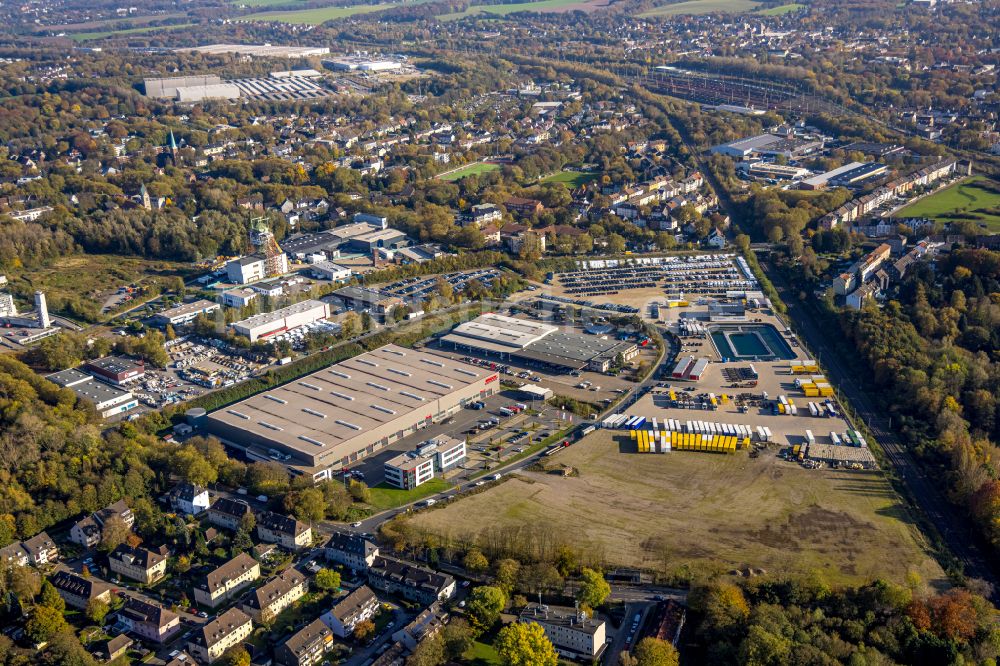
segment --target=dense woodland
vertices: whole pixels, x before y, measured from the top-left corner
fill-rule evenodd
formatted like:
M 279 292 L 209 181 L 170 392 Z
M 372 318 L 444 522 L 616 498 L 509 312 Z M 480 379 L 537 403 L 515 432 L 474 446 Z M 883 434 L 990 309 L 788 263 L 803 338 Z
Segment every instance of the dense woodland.
M 693 616 L 691 656 L 694 663 L 735 663 L 756 666 L 821 666 L 843 664 L 854 666 L 879 666 L 893 664 L 993 664 L 1000 653 L 1000 638 L 992 616 L 992 608 L 985 600 L 962 589 L 936 594 L 924 591 L 919 580 L 914 579 L 905 587 L 878 580 L 857 588 L 833 589 L 818 576 L 786 580 L 766 578 L 733 583 L 717 582 L 692 588 L 689 599 Z
M 996 548 L 1000 548 L 1000 482 L 996 465 L 1000 435 L 1000 361 L 997 357 L 1000 341 L 1000 253 L 983 250 L 958 250 L 938 262 L 937 270 L 925 262 L 907 275 L 894 299 L 884 308 L 874 307 L 842 314 L 843 331 L 871 370 L 873 382 L 899 424 L 898 428 L 913 448 L 929 465 L 942 469 L 953 499 L 967 508 Z

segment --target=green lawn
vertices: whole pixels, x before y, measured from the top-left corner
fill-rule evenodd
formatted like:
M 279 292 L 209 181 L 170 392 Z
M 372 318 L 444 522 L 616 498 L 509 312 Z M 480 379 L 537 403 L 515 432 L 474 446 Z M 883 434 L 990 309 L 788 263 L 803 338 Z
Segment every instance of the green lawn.
M 990 190 L 980 185 L 988 180 L 982 176 L 975 176 L 928 196 L 897 212 L 897 217 L 923 217 L 945 221 L 972 220 L 986 225 L 990 232 L 1000 231 L 1000 193 Z
M 778 16 L 794 12 L 805 8 L 806 5 L 798 3 L 791 3 L 760 10 L 756 13 L 763 15 L 772 16 Z
M 464 662 L 473 666 L 503 666 L 503 663 L 493 646 L 476 640 L 471 647 L 463 656 Z
M 383 511 L 414 502 L 450 489 L 454 485 L 443 479 L 434 478 L 411 490 L 403 490 L 384 483 L 370 489 L 371 497 L 369 504 L 377 511 Z
M 689 0 L 684 2 L 664 5 L 639 15 L 643 17 L 670 16 L 689 14 L 704 14 L 716 12 L 736 13 L 754 11 L 760 4 L 752 0 Z
M 477 162 L 440 176 L 437 178 L 447 181 L 455 181 L 470 175 L 479 175 L 490 172 L 500 170 L 500 165 L 489 163 Z
M 597 178 L 599 174 L 574 171 L 561 171 L 541 179 L 539 183 L 565 183 L 567 187 L 574 188 L 579 187 Z
M 471 6 L 464 11 L 441 15 L 436 18 L 440 20 L 448 21 L 462 18 L 467 16 L 481 14 L 490 14 L 500 16 L 505 16 L 516 12 L 533 11 L 543 12 L 547 10 L 564 8 L 568 6 L 581 4 L 583 0 L 540 0 L 536 2 L 525 2 L 505 4 Z
M 67 35 L 73 40 L 79 42 L 99 39 L 114 36 L 174 30 L 191 27 L 195 23 L 185 23 L 183 24 L 177 24 L 157 26 L 148 26 L 119 30 L 98 31 L 77 33 Z

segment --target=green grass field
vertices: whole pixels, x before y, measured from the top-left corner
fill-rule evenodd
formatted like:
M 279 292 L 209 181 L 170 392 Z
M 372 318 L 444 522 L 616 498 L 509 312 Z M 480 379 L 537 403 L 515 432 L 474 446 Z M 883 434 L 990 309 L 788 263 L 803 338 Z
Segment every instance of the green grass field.
M 778 16 L 794 12 L 806 8 L 806 5 L 798 3 L 791 3 L 760 10 L 756 13 L 763 15 L 772 16 Z
M 463 656 L 464 662 L 476 666 L 502 666 L 503 663 L 493 646 L 476 640 L 471 647 Z
M 75 41 L 80 42 L 106 38 L 108 37 L 125 35 L 167 31 L 191 27 L 194 23 L 179 24 L 158 26 L 146 26 L 121 30 L 116 30 L 84 32 L 67 35 Z
M 705 14 L 715 12 L 735 13 L 754 11 L 760 4 L 752 0 L 688 0 L 688 1 L 660 6 L 642 14 L 639 16 L 648 17 Z
M 489 163 L 479 162 L 467 165 L 461 168 L 437 177 L 446 181 L 456 181 L 464 177 L 471 175 L 479 175 L 499 170 L 501 168 L 500 165 Z
M 599 174 L 574 171 L 561 171 L 541 179 L 539 183 L 564 183 L 570 188 L 575 188 L 585 184 L 597 178 Z
M 975 176 L 928 196 L 897 212 L 898 217 L 923 217 L 945 221 L 953 221 L 971 219 L 986 226 L 990 232 L 1000 231 L 1000 193 L 979 186 L 988 180 L 982 176 Z
M 543 12 L 551 10 L 559 10 L 569 6 L 582 4 L 582 0 L 540 0 L 536 2 L 526 2 L 492 5 L 479 5 L 471 6 L 463 12 L 457 12 L 438 16 L 438 20 L 450 21 L 473 15 L 489 14 L 499 16 L 504 16 L 518 12 L 530 11 Z
M 292 6 L 306 2 L 304 0 L 230 0 L 230 4 L 235 6 L 256 7 Z
M 742 452 L 728 456 L 680 451 L 665 455 L 628 454 L 627 437 L 600 430 L 550 460 L 578 471 L 576 478 L 535 472 L 521 472 L 484 492 L 465 497 L 441 509 L 418 514 L 411 519 L 415 526 L 454 541 L 473 542 L 484 529 L 531 525 L 557 543 L 570 544 L 581 551 L 584 559 L 595 558 L 609 566 L 630 566 L 668 573 L 685 569 L 698 574 L 712 574 L 745 567 L 762 568 L 774 574 L 821 572 L 833 583 L 857 583 L 880 575 L 902 582 L 911 569 L 935 587 L 945 585 L 945 577 L 902 502 L 883 475 L 878 471 L 810 470 L 777 459 L 775 449 L 753 460 Z M 892 553 L 892 565 L 887 567 L 886 554 Z
M 403 490 L 383 483 L 370 489 L 371 497 L 370 505 L 379 512 L 414 502 L 450 489 L 453 485 L 441 478 L 434 478 L 411 490 Z
M 278 11 L 254 13 L 241 18 L 242 20 L 267 21 L 306 25 L 320 25 L 328 21 L 379 11 L 399 6 L 399 3 L 383 3 L 379 4 L 364 4 L 345 7 L 328 7 L 300 10 Z

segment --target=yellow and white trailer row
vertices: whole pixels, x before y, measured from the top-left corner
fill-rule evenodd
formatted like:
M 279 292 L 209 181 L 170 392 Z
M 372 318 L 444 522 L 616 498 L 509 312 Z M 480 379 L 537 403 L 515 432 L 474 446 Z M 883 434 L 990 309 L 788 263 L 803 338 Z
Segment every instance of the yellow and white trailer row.
M 707 452 L 728 453 L 734 452 L 739 448 L 748 448 L 750 444 L 750 437 L 740 437 L 728 435 L 713 435 L 667 431 L 660 431 L 632 430 L 629 437 L 635 441 L 638 453 L 664 453 L 674 450 L 683 450 Z
M 813 361 L 806 361 L 799 364 L 791 364 L 791 370 L 792 374 L 801 375 L 808 374 L 810 375 L 818 372 L 819 368 L 817 363 Z
M 823 375 L 814 375 L 806 379 L 796 379 L 795 384 L 797 388 L 801 389 L 806 397 L 828 397 L 833 395 L 833 388 Z

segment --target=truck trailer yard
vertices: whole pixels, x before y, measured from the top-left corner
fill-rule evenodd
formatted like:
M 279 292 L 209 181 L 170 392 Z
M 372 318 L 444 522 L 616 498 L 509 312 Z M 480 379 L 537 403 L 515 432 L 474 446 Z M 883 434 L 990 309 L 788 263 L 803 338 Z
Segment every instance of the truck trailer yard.
M 873 576 L 886 575 L 885 557 L 890 552 L 894 565 L 887 577 L 901 583 L 912 570 L 932 586 L 945 585 L 945 577 L 896 493 L 879 471 L 823 470 L 820 474 L 766 455 L 753 459 L 741 452 L 731 456 L 676 452 L 663 456 L 633 456 L 619 432 L 599 429 L 551 458 L 577 472 L 573 477 L 526 470 L 489 490 L 411 518 L 416 527 L 446 538 L 472 543 L 487 530 L 522 529 L 525 541 L 535 534 L 580 548 L 585 561 L 651 569 L 663 573 L 694 576 L 712 571 L 752 568 L 775 573 L 823 573 L 831 583 L 864 581 Z M 483 515 L 492 516 L 484 526 Z

